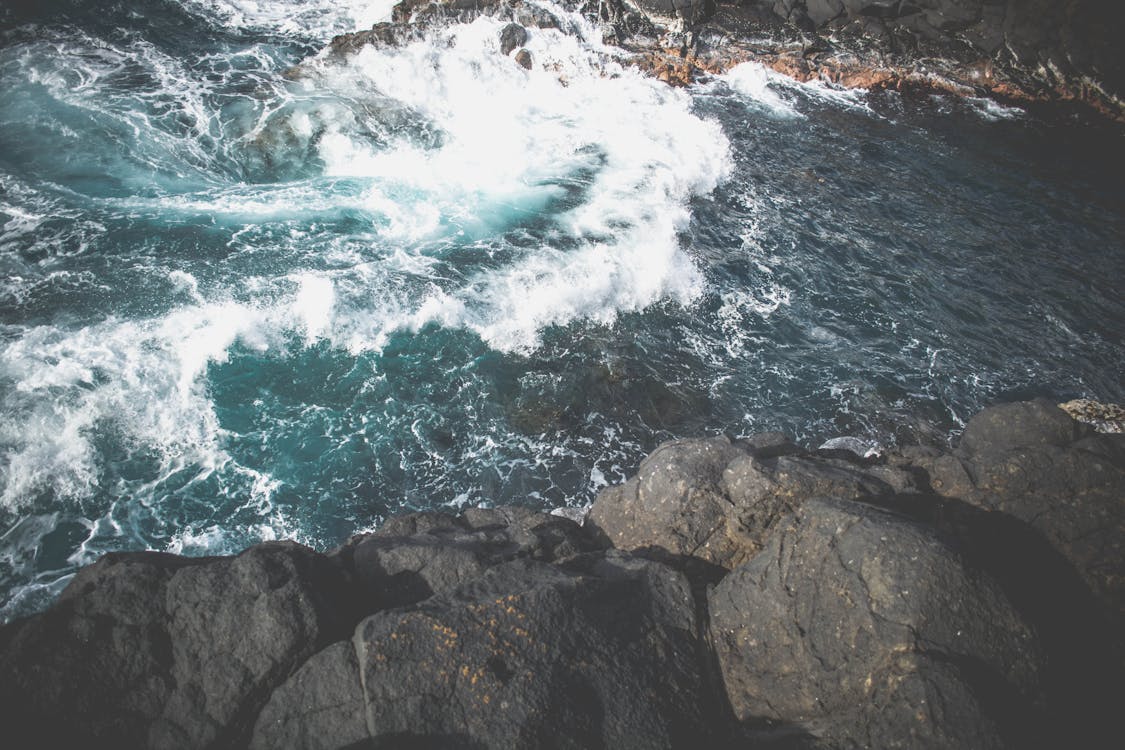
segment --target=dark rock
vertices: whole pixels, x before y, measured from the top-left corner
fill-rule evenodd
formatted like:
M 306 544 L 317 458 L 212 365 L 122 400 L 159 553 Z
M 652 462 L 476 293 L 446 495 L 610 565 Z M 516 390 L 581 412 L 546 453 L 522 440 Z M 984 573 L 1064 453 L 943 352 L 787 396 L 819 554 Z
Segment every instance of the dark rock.
M 614 554 L 601 556 L 580 575 L 534 561 L 516 561 L 490 569 L 477 581 L 411 609 L 380 612 L 359 624 L 353 640 L 322 652 L 278 692 L 262 716 L 288 718 L 261 723 L 254 744 L 264 747 L 311 735 L 323 723 L 317 714 L 300 711 L 319 704 L 319 696 L 332 696 L 351 707 L 361 698 L 366 706 L 366 731 L 372 742 L 428 741 L 427 747 L 675 747 L 712 738 L 716 728 L 703 721 L 706 706 L 718 699 L 706 692 L 700 672 L 695 613 L 690 589 L 684 577 L 654 562 Z M 352 741 L 360 724 L 349 710 L 341 729 L 324 729 Z M 302 702 L 303 687 L 311 686 L 313 698 Z M 350 652 L 354 649 L 360 672 L 354 672 Z
M 627 0 L 646 14 L 659 17 L 683 19 L 687 23 L 702 23 L 709 19 L 714 13 L 716 4 L 715 0 Z
M 275 691 L 262 711 L 254 728 L 250 747 L 271 750 L 275 748 L 301 748 L 305 750 L 330 750 L 352 746 L 368 738 L 365 703 L 354 646 L 350 640 L 335 643 L 313 656 L 287 681 Z
M 438 593 L 445 593 L 481 575 L 486 568 L 521 556 L 549 562 L 600 548 L 580 526 L 566 518 L 515 507 L 495 509 L 469 509 L 461 516 L 433 513 L 416 513 L 392 518 L 376 533 L 355 539 L 333 554 L 347 559 L 356 579 L 379 608 L 412 604 Z
M 637 476 L 622 485 L 604 489 L 591 509 L 588 524 L 604 533 L 610 542 L 622 549 L 660 548 L 677 555 L 693 556 L 730 570 L 757 552 L 774 524 L 809 498 L 829 496 L 848 499 L 889 495 L 894 490 L 887 481 L 847 461 L 789 454 L 790 444 L 773 438 L 764 440 L 760 453 L 749 443 L 731 443 L 725 436 L 702 440 L 681 440 L 663 444 L 642 463 Z M 905 473 L 892 467 L 881 467 L 878 472 L 906 487 L 911 483 Z
M 723 471 L 737 457 L 749 454 L 746 448 L 733 444 L 724 436 L 709 439 L 672 441 L 659 447 L 643 461 L 636 476 L 624 484 L 603 490 L 591 509 L 587 523 L 603 532 L 616 547 L 626 549 L 657 547 L 678 555 L 695 555 L 721 565 L 731 559 L 737 551 L 726 535 L 726 526 L 731 504 L 722 485 Z
M 741 721 L 768 719 L 813 727 L 828 746 L 913 747 L 998 747 L 1011 737 L 1024 737 L 1038 691 L 1039 652 L 1032 633 L 998 586 L 924 528 L 876 509 L 850 502 L 810 500 L 772 537 L 761 554 L 726 577 L 710 596 L 711 632 L 733 710 Z
M 9 737 L 33 738 L 45 747 L 74 746 L 92 741 L 103 746 L 138 747 L 148 745 L 148 726 L 159 718 L 176 685 L 171 674 L 173 666 L 163 594 L 169 580 L 181 568 L 204 562 L 153 553 L 109 554 L 79 572 L 51 609 L 38 616 L 6 625 L 3 631 L 4 648 L 0 660 L 0 718 Z
M 533 59 L 531 53 L 526 49 L 520 49 L 516 54 L 514 59 L 520 66 L 528 70 L 531 70 L 533 66 Z
M 504 4 L 504 0 L 401 0 L 392 9 L 392 21 L 402 23 L 425 21 L 438 17 L 454 20 L 469 21 L 485 11 L 493 9 Z
M 378 23 L 368 30 L 335 36 L 329 44 L 329 48 L 334 55 L 344 57 L 354 54 L 367 45 L 373 45 L 377 47 L 398 47 L 422 38 L 422 29 L 407 23 Z
M 78 575 L 51 611 L 17 624 L 0 661 L 0 696 L 6 716 L 5 731 L 14 737 L 38 737 L 47 746 L 77 739 L 103 746 L 208 747 L 243 742 L 268 694 L 310 655 L 345 632 L 355 605 L 347 576 L 336 564 L 292 542 L 256 546 L 233 558 L 191 560 L 153 553 L 107 556 Z
M 545 29 L 559 29 L 563 26 L 560 21 L 552 12 L 541 6 L 520 3 L 514 7 L 514 17 L 516 22 L 526 27 Z
M 1125 435 L 1095 434 L 1089 426 L 1078 423 L 1060 409 L 1044 401 L 997 406 L 981 412 L 969 422 L 955 456 L 971 479 L 971 490 L 959 479 L 951 491 L 970 503 L 1019 518 L 1041 532 L 1061 554 L 1067 558 L 1109 608 L 1125 618 Z
M 844 11 L 843 0 L 807 0 L 806 7 L 806 13 L 816 26 L 822 26 L 841 15 Z
M 509 23 L 501 29 L 499 38 L 500 42 L 500 50 L 503 55 L 509 55 L 513 50 L 526 44 L 528 36 L 527 31 L 524 27 L 516 23 Z
M 769 432 L 765 433 L 759 433 L 751 436 L 743 442 L 750 448 L 755 456 L 761 459 L 773 458 L 784 455 L 792 455 L 802 452 L 799 446 L 793 443 L 791 439 L 783 433 L 777 432 Z
M 236 557 L 191 559 L 156 553 L 113 554 L 80 571 L 50 611 L 0 628 L 0 719 L 7 733 L 45 746 L 196 747 L 677 747 L 681 746 L 888 747 L 1095 747 L 1110 734 L 1125 679 L 1121 600 L 1125 569 L 1125 435 L 1096 434 L 1046 402 L 997 406 L 972 419 L 956 452 L 916 446 L 865 459 L 843 449 L 809 453 L 779 434 L 666 442 L 643 462 L 635 479 L 602 492 L 583 527 L 565 518 L 516 507 L 399 515 L 325 556 L 289 542 L 258 545 Z
M 1036 401 L 1013 403 L 992 407 L 983 411 L 971 419 L 961 437 L 960 446 L 964 452 L 998 454 L 1026 447 L 1051 446 L 1066 446 L 1090 432 L 1061 409 L 1045 399 Z

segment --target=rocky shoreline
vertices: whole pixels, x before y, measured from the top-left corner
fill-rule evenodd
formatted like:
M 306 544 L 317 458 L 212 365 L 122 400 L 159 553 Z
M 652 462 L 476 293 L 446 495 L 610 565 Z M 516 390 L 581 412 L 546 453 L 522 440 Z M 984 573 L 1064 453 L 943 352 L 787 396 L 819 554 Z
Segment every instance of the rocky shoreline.
M 561 6 L 586 17 L 600 33 L 601 41 L 618 47 L 624 62 L 674 85 L 686 85 L 744 62 L 756 62 L 801 81 L 819 80 L 846 87 L 920 94 L 938 93 L 991 98 L 1003 103 L 1027 106 L 1047 105 L 1061 111 L 1125 121 L 1125 58 L 1119 52 L 1117 38 L 1125 26 L 1125 7 L 1103 0 L 912 0 L 744 0 L 740 4 L 701 0 L 566 0 Z M 433 27 L 486 15 L 511 22 L 500 50 L 528 69 L 536 64 L 523 46 L 528 29 L 553 29 L 577 34 L 569 21 L 546 8 L 524 0 L 402 0 L 394 8 L 391 22 L 377 24 L 370 30 L 335 37 L 329 48 L 334 56 L 345 57 L 369 45 L 399 45 L 418 38 Z
M 1100 433 L 1045 401 L 994 406 L 971 419 L 956 450 L 905 448 L 867 459 L 845 450 L 806 450 L 779 434 L 672 441 L 652 452 L 629 482 L 603 490 L 583 523 L 521 508 L 471 509 L 457 516 L 431 512 L 402 515 L 324 555 L 288 541 L 256 545 L 236 557 L 190 558 L 152 552 L 110 554 L 78 573 L 52 609 L 0 628 L 0 712 L 7 734 L 47 746 L 325 748 L 362 747 L 793 747 L 1099 747 L 1111 744 L 1125 684 L 1125 435 Z

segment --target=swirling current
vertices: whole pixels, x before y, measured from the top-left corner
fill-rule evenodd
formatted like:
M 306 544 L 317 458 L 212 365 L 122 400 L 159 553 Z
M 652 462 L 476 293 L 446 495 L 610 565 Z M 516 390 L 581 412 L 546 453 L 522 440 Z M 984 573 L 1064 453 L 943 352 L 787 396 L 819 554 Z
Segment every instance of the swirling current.
M 750 63 L 681 91 L 638 74 L 579 16 L 541 0 L 565 30 L 530 30 L 531 71 L 499 53 L 499 22 L 488 17 L 438 30 L 399 48 L 367 48 L 345 61 L 321 52 L 333 34 L 369 27 L 390 14 L 389 0 L 53 0 L 0 10 L 0 621 L 43 608 L 77 569 L 108 550 L 153 549 L 193 554 L 226 553 L 264 539 L 293 538 L 323 550 L 401 510 L 481 505 L 584 506 L 602 486 L 624 479 L 657 443 L 676 436 L 782 430 L 807 443 L 846 434 L 881 443 L 946 443 L 982 405 L 1013 397 L 1124 399 L 1125 155 L 1119 129 L 1043 119 L 984 101 L 849 91 L 788 81 Z

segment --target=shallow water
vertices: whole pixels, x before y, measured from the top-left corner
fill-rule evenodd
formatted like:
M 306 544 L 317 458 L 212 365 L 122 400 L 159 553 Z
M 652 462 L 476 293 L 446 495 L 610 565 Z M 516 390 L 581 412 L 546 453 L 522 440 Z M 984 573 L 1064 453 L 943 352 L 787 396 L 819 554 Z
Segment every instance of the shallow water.
M 622 65 L 580 18 L 547 3 L 572 33 L 533 30 L 528 45 L 538 65 L 530 74 L 498 53 L 499 22 L 483 18 L 397 50 L 367 49 L 344 65 L 321 55 L 295 75 L 285 73 L 332 37 L 388 16 L 390 3 L 194 0 L 105 3 L 71 0 L 0 12 L 0 620 L 44 607 L 76 568 L 113 549 L 157 549 L 196 554 L 230 552 L 255 541 L 286 536 L 325 549 L 401 510 L 478 504 L 583 505 L 604 485 L 622 480 L 657 443 L 674 436 L 781 429 L 810 444 L 841 433 L 892 443 L 948 441 L 974 411 L 998 399 L 1032 396 L 1124 399 L 1121 279 L 1125 278 L 1125 156 L 1119 131 L 1041 120 L 985 102 L 901 98 L 791 83 L 750 64 L 684 92 L 643 78 Z

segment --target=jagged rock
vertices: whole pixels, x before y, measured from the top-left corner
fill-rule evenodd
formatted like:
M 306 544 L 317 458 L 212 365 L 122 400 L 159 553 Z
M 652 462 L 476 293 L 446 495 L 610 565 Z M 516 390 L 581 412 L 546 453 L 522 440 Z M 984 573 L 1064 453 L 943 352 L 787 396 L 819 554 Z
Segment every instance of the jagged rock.
M 275 694 L 255 732 L 254 747 L 280 746 L 323 729 L 333 739 L 313 746 L 334 747 L 354 741 L 361 730 L 372 743 L 424 743 L 428 747 L 676 747 L 713 738 L 717 727 L 703 720 L 712 701 L 701 676 L 693 599 L 686 579 L 658 563 L 612 554 L 587 561 L 575 571 L 523 559 L 492 568 L 475 582 L 413 608 L 379 613 L 359 623 L 353 639 L 322 652 Z M 339 725 L 330 725 L 311 709 L 330 696 L 335 706 L 350 706 Z M 366 709 L 362 729 L 354 708 L 361 701 Z
M 346 573 L 321 555 L 291 542 L 256 546 L 233 558 L 193 560 L 155 553 L 108 555 L 76 576 L 55 607 L 40 616 L 8 626 L 0 667 L 0 701 L 4 705 L 5 731 L 12 737 L 34 737 L 46 747 L 92 742 L 100 746 L 187 748 L 222 746 L 243 741 L 271 690 L 310 655 L 346 631 L 354 603 Z
M 835 500 L 807 500 L 781 530 L 773 534 L 762 553 L 727 576 L 710 595 L 711 632 L 732 707 L 740 721 L 767 719 L 814 727 L 830 747 L 998 747 L 1027 729 L 1018 723 L 1033 714 L 1041 658 L 1032 632 L 992 580 L 967 565 L 955 552 L 922 527 L 869 506 Z M 1004 710 L 997 710 L 997 696 L 1004 696 Z
M 660 17 L 672 19 L 681 19 L 688 24 L 695 24 L 705 22 L 713 15 L 716 4 L 715 0 L 626 0 L 631 4 L 650 16 Z
M 258 545 L 236 557 L 192 559 L 156 553 L 112 554 L 80 572 L 51 610 L 0 628 L 0 719 L 7 733 L 46 746 L 261 747 L 605 747 L 753 746 L 759 741 L 797 747 L 960 747 L 1095 746 L 1110 733 L 1124 683 L 1121 603 L 1125 436 L 1096 434 L 1045 401 L 994 407 L 972 419 L 956 452 L 916 446 L 866 460 L 842 450 L 809 453 L 779 434 L 674 441 L 657 448 L 628 483 L 602 492 L 585 525 L 523 508 L 470 509 L 458 516 L 433 511 L 397 516 L 325 556 L 289 542 Z
M 356 53 L 365 46 L 370 45 L 378 47 L 398 47 L 422 38 L 423 28 L 403 22 L 389 23 L 376 23 L 371 29 L 337 36 L 333 37 L 329 45 L 330 50 L 335 56 L 344 57 Z
M 948 59 L 942 74 L 968 87 L 981 87 L 995 94 L 1026 100 L 1079 101 L 1117 119 L 1125 118 L 1125 57 L 1119 54 L 1120 29 L 1125 28 L 1125 7 L 1105 0 L 953 0 L 759 0 L 748 4 L 759 12 L 764 9 L 808 34 L 827 34 L 865 57 L 867 67 L 874 67 L 882 55 L 908 53 L 896 66 L 905 72 L 920 58 Z M 996 66 L 991 80 L 973 79 L 974 59 L 983 56 Z M 877 43 L 873 49 L 850 44 L 858 40 Z
M 531 53 L 525 48 L 518 51 L 515 56 L 515 62 L 527 70 L 531 70 L 533 66 L 533 59 Z
M 1120 433 L 1125 432 L 1125 408 L 1117 404 L 1106 404 L 1088 399 L 1075 399 L 1058 405 L 1074 419 L 1085 424 L 1091 425 L 1096 431 L 1106 433 Z

